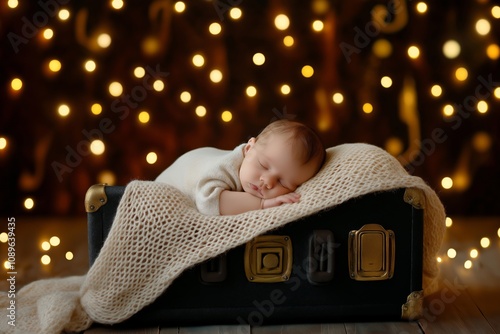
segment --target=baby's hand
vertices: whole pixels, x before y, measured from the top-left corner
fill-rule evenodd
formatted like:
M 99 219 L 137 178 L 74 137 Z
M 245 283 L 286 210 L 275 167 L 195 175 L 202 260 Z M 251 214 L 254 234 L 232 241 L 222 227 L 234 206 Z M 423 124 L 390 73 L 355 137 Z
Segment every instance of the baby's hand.
M 299 201 L 300 199 L 300 194 L 293 192 L 273 198 L 267 199 L 263 199 L 262 202 L 262 208 L 269 208 L 279 206 L 282 204 L 287 203 L 295 203 Z

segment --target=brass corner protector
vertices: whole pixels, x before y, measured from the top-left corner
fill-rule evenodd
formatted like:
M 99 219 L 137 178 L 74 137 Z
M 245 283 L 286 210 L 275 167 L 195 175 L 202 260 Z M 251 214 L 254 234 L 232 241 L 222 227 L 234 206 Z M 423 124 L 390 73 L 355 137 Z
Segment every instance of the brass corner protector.
M 408 188 L 405 190 L 404 197 L 404 201 L 409 204 L 418 209 L 424 209 L 425 205 L 425 196 L 422 190 L 417 188 Z
M 107 203 L 107 197 L 105 192 L 105 188 L 106 184 L 95 184 L 90 187 L 87 191 L 85 197 L 85 208 L 87 213 L 95 212 L 102 206 Z
M 402 305 L 402 313 L 401 318 L 407 320 L 414 320 L 422 317 L 423 313 L 423 301 L 424 297 L 423 290 L 415 291 L 410 294 L 407 298 L 407 302 Z

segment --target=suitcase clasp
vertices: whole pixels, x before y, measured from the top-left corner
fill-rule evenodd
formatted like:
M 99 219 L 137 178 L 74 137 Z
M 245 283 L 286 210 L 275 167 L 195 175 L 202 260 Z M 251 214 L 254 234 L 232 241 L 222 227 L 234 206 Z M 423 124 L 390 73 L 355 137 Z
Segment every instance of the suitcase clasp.
M 292 245 L 290 237 L 286 236 L 270 235 L 264 235 L 255 238 L 246 244 L 244 259 L 245 272 L 247 279 L 251 282 L 268 283 L 288 281 L 292 270 Z
M 384 280 L 392 278 L 394 273 L 395 257 L 395 236 L 393 231 L 384 229 L 381 225 L 375 224 L 367 224 L 358 230 L 354 230 L 349 233 L 348 246 L 348 257 L 350 277 L 355 280 L 362 281 Z
M 309 242 L 309 262 L 307 275 L 308 279 L 311 284 L 323 284 L 332 280 L 334 275 L 334 248 L 335 248 L 333 232 L 329 230 L 314 230 Z

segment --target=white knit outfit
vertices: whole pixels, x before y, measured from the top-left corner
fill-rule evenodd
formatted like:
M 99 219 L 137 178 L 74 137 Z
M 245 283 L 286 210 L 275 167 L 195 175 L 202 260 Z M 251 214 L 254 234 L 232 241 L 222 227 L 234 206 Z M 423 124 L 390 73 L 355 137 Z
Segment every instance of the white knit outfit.
M 193 201 L 200 212 L 207 215 L 219 215 L 219 201 L 220 193 L 224 190 L 243 191 L 239 177 L 239 170 L 244 157 L 243 150 L 245 144 L 241 144 L 233 150 L 222 150 L 210 147 L 199 148 L 188 152 L 184 154 L 158 176 L 155 181 L 162 182 L 173 186 L 185 194 Z

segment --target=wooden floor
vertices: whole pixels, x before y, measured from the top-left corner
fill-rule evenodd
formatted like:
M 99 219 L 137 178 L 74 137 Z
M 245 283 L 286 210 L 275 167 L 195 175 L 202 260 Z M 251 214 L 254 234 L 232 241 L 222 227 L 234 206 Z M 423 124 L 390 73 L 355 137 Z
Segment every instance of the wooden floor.
M 440 255 L 442 259 L 440 281 L 441 289 L 426 299 L 423 318 L 414 322 L 339 323 L 252 327 L 236 326 L 223 326 L 164 328 L 154 327 L 142 329 L 119 330 L 99 327 L 90 328 L 84 334 L 129 333 L 164 333 L 203 334 L 216 333 L 233 334 L 252 333 L 257 334 L 300 333 L 345 334 L 358 333 L 396 333 L 400 334 L 413 333 L 500 333 L 500 239 L 497 234 L 500 224 L 500 218 L 455 218 L 452 226 L 448 228 Z M 86 228 L 86 219 L 81 217 L 74 219 L 40 219 L 16 218 L 16 283 L 18 288 L 36 279 L 85 274 L 88 267 Z M 50 241 L 51 236 L 58 236 L 61 242 L 47 250 L 41 248 L 42 241 Z M 0 283 L 0 290 L 5 291 L 7 287 L 6 273 L 2 272 Z M 0 259 L 4 262 L 7 252 L 6 244 L 0 244 Z M 482 248 L 479 241 L 484 237 L 488 237 L 491 242 L 488 248 Z M 41 264 L 40 259 L 46 254 L 52 259 L 48 265 Z M 457 251 L 456 258 L 449 258 L 446 254 L 451 247 Z M 471 249 L 477 249 L 479 254 L 476 258 L 471 258 L 470 253 Z M 470 269 L 465 269 L 463 263 L 469 259 L 473 265 Z M 64 256 L 70 250 L 75 258 L 68 260 Z M 1 226 L 5 229 L 6 223 Z

